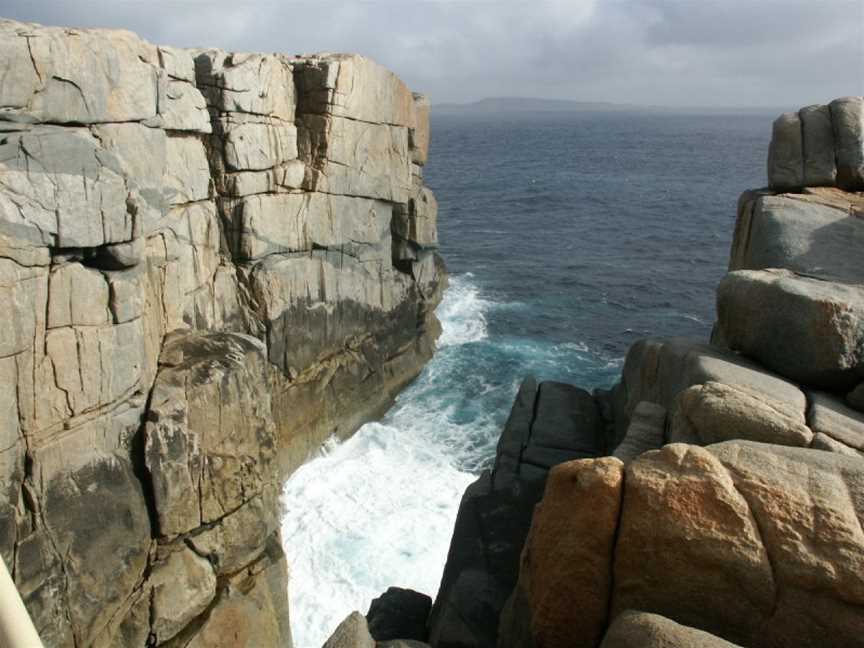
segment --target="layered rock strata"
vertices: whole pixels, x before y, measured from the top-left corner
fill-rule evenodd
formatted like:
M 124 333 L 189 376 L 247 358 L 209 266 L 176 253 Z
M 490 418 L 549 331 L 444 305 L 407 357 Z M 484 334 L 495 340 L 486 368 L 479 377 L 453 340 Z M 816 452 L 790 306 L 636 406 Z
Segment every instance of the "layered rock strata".
M 499 497 L 484 515 L 476 505 L 457 522 L 444 579 L 429 622 L 431 645 L 468 647 L 731 646 L 770 648 L 801 646 L 864 646 L 864 371 L 862 311 L 864 284 L 859 255 L 864 247 L 864 98 L 854 97 L 784 115 L 775 122 L 768 167 L 770 189 L 745 192 L 740 201 L 728 273 L 717 290 L 718 319 L 710 343 L 679 338 L 649 338 L 635 343 L 627 354 L 620 382 L 611 390 L 589 394 L 560 386 L 549 418 L 567 416 L 591 401 L 598 422 L 556 426 L 555 447 L 576 448 L 588 436 L 598 440 L 594 453 L 575 459 L 529 450 L 531 434 L 514 440 L 514 425 L 531 427 L 539 414 L 531 382 L 520 391 L 498 448 L 496 471 L 468 489 L 462 507 L 498 486 Z M 541 455 L 548 473 L 543 494 L 501 488 L 538 475 L 532 457 Z M 466 563 L 464 587 L 454 596 L 453 557 L 475 554 L 482 557 Z M 511 556 L 521 547 L 516 581 L 504 605 L 501 590 L 515 578 L 513 561 L 488 561 L 504 547 Z
M 436 249 L 436 201 L 421 179 L 429 143 L 428 101 L 412 94 L 396 76 L 365 58 L 347 55 L 297 57 L 159 48 L 123 31 L 62 29 L 0 20 L 0 294 L 7 306 L 0 315 L 0 549 L 46 646 L 289 646 L 286 567 L 279 535 L 277 495 L 281 479 L 332 433 L 344 436 L 381 411 L 430 356 L 439 327 L 433 313 L 446 279 Z

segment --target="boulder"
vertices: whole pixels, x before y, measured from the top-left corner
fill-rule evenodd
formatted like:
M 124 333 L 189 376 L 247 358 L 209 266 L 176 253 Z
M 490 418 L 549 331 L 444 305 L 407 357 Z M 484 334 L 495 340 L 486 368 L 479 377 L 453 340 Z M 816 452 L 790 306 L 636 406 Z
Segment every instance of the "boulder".
M 681 444 L 671 444 L 658 451 L 645 453 L 627 467 L 621 517 L 614 554 L 614 590 L 609 611 L 612 617 L 628 609 L 649 609 L 675 620 L 750 645 L 750 632 L 768 620 L 774 607 L 777 591 L 772 565 L 747 500 L 740 493 L 725 466 L 710 450 Z
M 773 122 L 773 129 L 768 158 L 768 174 L 769 186 L 775 190 L 785 190 L 799 188 L 805 186 L 802 134 L 801 121 L 797 113 L 790 112 L 782 115 Z
M 432 606 L 432 599 L 427 595 L 408 589 L 390 587 L 386 592 L 371 602 L 366 618 L 370 634 L 378 642 L 400 639 L 422 642 L 426 641 L 428 635 L 427 622 Z
M 712 382 L 742 388 L 757 394 L 781 411 L 798 412 L 797 417 L 803 425 L 807 398 L 797 385 L 736 354 L 699 342 L 682 338 L 647 338 L 637 342 L 628 350 L 617 398 L 626 401 L 615 414 L 616 425 L 626 425 L 639 402 L 646 401 L 661 405 L 674 417 L 677 394 L 692 386 Z
M 837 168 L 837 185 L 842 188 L 851 191 L 864 189 L 864 97 L 846 97 L 831 102 L 830 106 L 831 118 L 834 131 L 834 137 Z
M 813 432 L 801 419 L 801 412 L 783 402 L 770 399 L 760 392 L 743 386 L 736 386 L 710 381 L 700 385 L 695 385 L 681 392 L 676 399 L 675 412 L 670 429 L 670 441 L 693 443 L 705 445 L 736 439 L 795 446 L 809 446 L 813 439 Z
M 814 433 L 822 434 L 857 451 L 864 452 L 864 414 L 849 407 L 840 400 L 828 394 L 820 392 L 813 392 L 809 394 L 808 424 Z
M 267 553 L 265 557 L 231 577 L 199 627 L 190 628 L 190 632 L 180 634 L 178 645 L 190 648 L 223 648 L 227 646 L 234 648 L 293 647 L 288 612 L 287 563 L 277 538 L 263 539 L 267 546 Z M 367 648 L 368 644 L 355 644 Z
M 502 616 L 499 646 L 537 645 L 552 648 L 559 646 L 597 646 L 605 628 L 608 602 L 612 591 L 612 576 L 609 566 L 612 562 L 624 480 L 624 464 L 615 457 L 572 461 L 555 467 L 550 473 L 542 501 L 537 505 L 523 551 L 516 597 L 523 597 L 524 607 L 521 611 L 515 606 Z M 511 626 L 519 614 L 527 614 L 530 640 L 526 641 Z
M 855 283 L 864 282 L 864 272 L 856 262 L 864 237 L 864 220 L 855 213 L 856 199 L 835 191 L 835 195 L 823 190 L 817 194 L 796 194 L 768 195 L 749 192 L 742 197 L 729 267 L 730 271 L 781 268 L 828 280 Z
M 211 49 L 197 52 L 194 60 L 197 84 L 201 88 L 209 106 L 221 111 L 264 116 L 290 123 L 294 121 L 295 101 L 295 90 L 292 65 L 284 56 L 276 54 L 232 53 Z
M 614 561 L 613 616 L 627 609 L 649 609 L 674 620 L 753 648 L 776 646 L 861 646 L 861 613 L 864 608 L 864 538 L 860 526 L 864 462 L 838 454 L 735 440 L 703 448 L 673 444 L 638 458 L 628 468 Z
M 157 641 L 161 643 L 173 637 L 190 621 L 204 611 L 216 595 L 216 576 L 209 562 L 186 547 L 176 551 L 172 551 L 155 564 L 150 580 L 153 589 L 152 602 L 154 623 L 152 629 Z
M 308 165 L 303 188 L 311 191 L 364 197 L 405 204 L 409 199 L 412 182 L 407 128 L 383 124 L 372 124 L 335 116 L 306 113 L 298 118 L 298 156 Z
M 342 621 L 330 637 L 324 644 L 323 648 L 375 648 L 376 644 L 368 628 L 366 618 L 358 612 L 354 611 Z
M 144 120 L 157 116 L 157 89 L 158 57 L 156 48 L 128 31 L 45 27 L 38 25 L 3 20 L 0 24 L 0 74 L 4 81 L 0 90 L 0 104 L 3 118 L 19 121 L 70 124 L 87 124 Z
M 812 386 L 830 389 L 849 389 L 860 381 L 862 370 L 861 348 L 864 343 L 864 292 L 859 286 L 824 281 L 782 270 L 732 271 L 721 281 L 717 295 L 718 318 L 725 338 L 730 347 L 741 352 L 786 377 Z
M 733 644 L 718 637 L 694 628 L 682 625 L 659 615 L 630 610 L 618 615 L 610 626 L 599 648 L 741 648 Z

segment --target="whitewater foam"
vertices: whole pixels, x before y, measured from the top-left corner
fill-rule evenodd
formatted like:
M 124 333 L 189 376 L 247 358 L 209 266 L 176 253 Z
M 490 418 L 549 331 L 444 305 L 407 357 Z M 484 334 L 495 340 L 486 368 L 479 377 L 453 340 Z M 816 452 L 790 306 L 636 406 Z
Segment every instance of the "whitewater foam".
M 372 599 L 394 585 L 436 595 L 461 494 L 474 477 L 458 460 L 489 452 L 487 447 L 477 447 L 469 441 L 477 436 L 455 419 L 459 404 L 447 401 L 454 377 L 455 347 L 481 341 L 488 336 L 484 311 L 491 303 L 481 298 L 470 276 L 454 276 L 437 311 L 443 330 L 439 343 L 440 350 L 415 383 L 397 398 L 397 403 L 380 423 L 368 423 L 344 444 L 330 439 L 319 455 L 296 471 L 286 484 L 283 493 L 284 516 L 281 530 L 291 573 L 289 592 L 295 647 L 300 648 L 320 647 L 339 622 L 352 610 L 366 611 Z M 466 424 L 487 428 L 490 437 L 498 423 L 488 416 Z
M 328 441 L 318 457 L 304 464 L 286 483 L 283 494 L 283 540 L 291 571 L 289 592 L 295 647 L 308 648 L 321 645 L 344 617 L 355 609 L 365 614 L 372 599 L 391 586 L 407 587 L 436 596 L 461 495 L 479 472 L 491 466 L 500 430 L 522 377 L 529 371 L 546 378 L 596 385 L 598 376 L 614 376 L 608 358 L 595 354 L 582 342 L 551 343 L 525 338 L 490 335 L 488 317 L 520 305 L 487 299 L 471 274 L 453 276 L 437 313 L 443 327 L 436 354 L 420 375 L 399 397 L 382 421 L 365 425 L 347 442 Z

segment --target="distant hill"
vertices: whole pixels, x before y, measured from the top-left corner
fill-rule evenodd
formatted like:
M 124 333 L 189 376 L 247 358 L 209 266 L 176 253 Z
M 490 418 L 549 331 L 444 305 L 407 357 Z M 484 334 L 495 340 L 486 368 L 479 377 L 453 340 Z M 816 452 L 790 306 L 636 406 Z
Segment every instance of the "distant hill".
M 618 104 L 608 102 L 585 102 L 569 100 L 514 97 L 498 97 L 496 98 L 485 98 L 475 102 L 462 104 L 452 103 L 433 104 L 434 114 L 495 113 L 526 112 L 616 111 L 637 109 L 636 105 Z
M 730 106 L 680 107 L 628 104 L 608 102 L 588 102 L 569 100 L 520 97 L 497 97 L 483 99 L 469 103 L 439 103 L 432 106 L 434 115 L 506 114 L 517 113 L 559 112 L 648 112 L 714 114 L 780 114 L 785 108 L 759 107 L 734 107 Z

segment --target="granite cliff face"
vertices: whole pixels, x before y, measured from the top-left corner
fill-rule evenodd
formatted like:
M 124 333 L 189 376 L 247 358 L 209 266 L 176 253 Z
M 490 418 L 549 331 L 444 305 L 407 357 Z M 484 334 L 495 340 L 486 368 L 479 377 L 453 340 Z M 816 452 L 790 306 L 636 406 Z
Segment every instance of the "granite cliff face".
M 493 470 L 484 474 L 464 493 L 441 585 L 422 639 L 436 648 L 605 648 L 864 647 L 864 268 L 864 98 L 853 97 L 783 115 L 775 122 L 768 164 L 769 188 L 742 194 L 727 274 L 717 290 L 717 321 L 710 343 L 679 338 L 642 339 L 629 349 L 620 382 L 612 390 L 590 393 L 573 386 L 525 379 L 500 438 Z
M 421 179 L 429 143 L 428 104 L 388 71 L 360 56 L 324 55 L 298 57 L 156 47 L 127 32 L 54 28 L 0 20 L 0 293 L 4 306 L 0 320 L 0 549 L 46 646 L 288 646 L 287 572 L 278 531 L 279 482 L 330 434 L 345 436 L 382 410 L 431 355 L 439 328 L 433 312 L 446 280 L 436 249 L 436 201 Z

